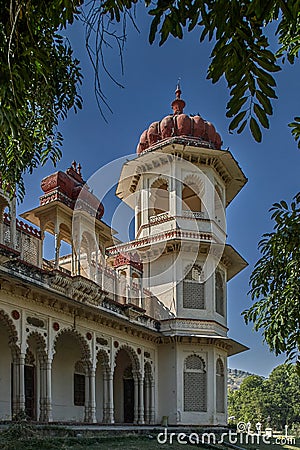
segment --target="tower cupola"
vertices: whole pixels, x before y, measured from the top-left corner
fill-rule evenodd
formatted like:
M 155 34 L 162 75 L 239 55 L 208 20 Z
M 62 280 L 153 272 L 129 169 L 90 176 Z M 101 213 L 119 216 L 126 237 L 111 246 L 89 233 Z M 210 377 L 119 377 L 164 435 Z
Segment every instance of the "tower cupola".
M 151 147 L 160 142 L 170 138 L 178 136 L 188 138 L 193 142 L 203 143 L 210 148 L 216 149 L 220 149 L 222 144 L 222 139 L 212 123 L 205 120 L 199 115 L 188 115 L 183 112 L 186 105 L 185 101 L 181 97 L 181 90 L 178 82 L 175 93 L 175 98 L 171 104 L 173 110 L 173 114 L 168 115 L 160 121 L 153 122 L 141 135 L 137 149 L 137 154 L 139 155 L 147 151 L 152 151 Z

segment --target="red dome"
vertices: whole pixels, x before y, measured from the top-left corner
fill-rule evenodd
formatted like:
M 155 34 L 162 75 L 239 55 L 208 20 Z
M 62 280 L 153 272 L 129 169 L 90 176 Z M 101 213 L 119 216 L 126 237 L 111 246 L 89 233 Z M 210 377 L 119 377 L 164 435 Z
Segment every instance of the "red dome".
M 43 179 L 41 183 L 41 187 L 45 194 L 40 199 L 40 205 L 47 204 L 52 201 L 59 201 L 74 209 L 77 200 L 79 196 L 81 203 L 81 209 L 85 209 L 92 214 L 95 214 L 96 218 L 100 220 L 104 213 L 104 209 L 103 205 L 97 197 L 91 192 L 89 187 L 83 179 L 81 173 L 81 165 L 73 161 L 72 166 L 66 170 L 66 172 L 59 171 Z
M 181 92 L 180 87 L 177 85 L 176 94 L 176 99 L 172 102 L 172 106 L 174 113 L 165 117 L 159 122 L 153 122 L 141 135 L 139 143 L 137 147 L 137 153 L 141 154 L 150 147 L 160 141 L 175 136 L 189 137 L 210 143 L 215 149 L 221 149 L 222 141 L 220 136 L 216 131 L 212 123 L 206 121 L 198 115 L 194 116 L 190 116 L 183 113 L 183 109 L 186 103 L 180 98 Z

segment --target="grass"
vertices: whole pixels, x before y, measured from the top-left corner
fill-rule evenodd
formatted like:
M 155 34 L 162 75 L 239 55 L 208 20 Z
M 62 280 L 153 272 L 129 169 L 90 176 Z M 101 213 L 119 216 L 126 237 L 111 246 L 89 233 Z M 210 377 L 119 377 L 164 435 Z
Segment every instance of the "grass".
M 60 438 L 56 437 L 50 438 L 33 437 L 29 438 L 15 439 L 5 441 L 0 438 L 0 449 L 7 450 L 80 450 L 88 448 L 90 450 L 159 450 L 182 450 L 183 446 L 179 443 L 167 444 L 162 445 L 157 442 L 156 437 L 150 438 L 146 436 L 111 436 L 106 438 L 96 437 L 72 437 Z M 193 448 L 189 444 L 184 447 Z
M 248 450 L 257 450 L 255 449 L 262 450 L 281 450 L 285 449 L 294 450 L 299 450 L 300 448 L 300 443 L 299 439 L 297 440 L 296 440 L 295 444 L 291 445 L 283 444 L 282 445 L 273 443 L 269 444 L 268 444 L 252 445 L 254 444 L 243 445 L 243 449 L 244 448 Z
M 245 444 L 245 443 L 241 444 L 237 443 L 236 445 L 248 450 L 281 450 L 285 449 L 294 450 L 300 450 L 300 439 L 295 439 L 289 446 L 286 442 L 288 441 L 284 440 L 278 441 L 277 440 L 277 443 L 275 438 L 269 438 L 269 443 L 260 441 L 259 445 L 254 442 L 254 443 Z
M 26 423 L 15 423 L 0 434 L 0 449 L 5 450 L 81 450 L 85 449 L 94 450 L 179 450 L 195 448 L 212 448 L 207 445 L 203 445 L 179 444 L 175 436 L 173 443 L 160 444 L 157 440 L 157 434 L 153 433 L 148 435 L 130 434 L 122 434 L 103 432 L 95 435 L 87 434 L 80 434 L 62 427 L 53 428 L 49 427 L 44 429 L 33 427 Z M 298 438 L 295 445 L 255 444 L 250 444 L 246 445 L 237 443 L 235 444 L 248 450 L 300 450 L 300 441 Z M 226 445 L 218 445 L 213 448 L 224 449 Z

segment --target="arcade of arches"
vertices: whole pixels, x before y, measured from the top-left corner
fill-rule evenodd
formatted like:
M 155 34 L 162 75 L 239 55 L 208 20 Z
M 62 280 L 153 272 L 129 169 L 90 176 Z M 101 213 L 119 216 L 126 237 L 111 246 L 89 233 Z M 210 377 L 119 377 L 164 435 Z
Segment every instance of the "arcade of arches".
M 94 423 L 154 423 L 154 381 L 151 361 L 147 361 L 142 368 L 135 349 L 127 345 L 123 345 L 115 351 L 114 361 L 111 361 L 109 350 L 100 349 L 96 353 L 96 358 L 94 362 L 88 344 L 83 336 L 71 328 L 62 330 L 53 342 L 53 350 L 48 351 L 44 336 L 38 332 L 29 332 L 24 348 L 17 346 L 17 332 L 10 318 L 5 312 L 0 311 L 0 419 L 9 419 L 24 410 L 29 419 L 43 422 L 54 421 L 70 421 Z

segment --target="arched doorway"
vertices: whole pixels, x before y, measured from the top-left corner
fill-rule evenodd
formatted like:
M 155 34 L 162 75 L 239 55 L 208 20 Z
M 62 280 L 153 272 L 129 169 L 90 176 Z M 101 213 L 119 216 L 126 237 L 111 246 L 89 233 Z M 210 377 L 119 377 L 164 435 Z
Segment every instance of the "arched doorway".
M 132 370 L 132 366 L 130 363 L 125 369 L 123 375 L 123 389 L 124 411 L 124 423 L 133 423 L 134 421 L 134 382 Z
M 19 405 L 16 404 L 16 398 L 19 394 L 14 386 L 14 379 L 16 382 L 18 365 L 17 364 L 19 356 L 19 349 L 16 344 L 17 340 L 17 332 L 10 318 L 2 309 L 0 312 L 0 420 L 7 420 L 12 418 L 18 411 Z
M 139 406 L 141 403 L 141 399 L 139 395 L 139 378 L 140 370 L 138 358 L 133 349 L 123 346 L 118 352 L 115 359 L 114 384 L 114 408 L 115 422 L 124 423 L 138 423 L 140 418 L 139 415 Z
M 83 337 L 77 332 L 71 329 L 67 329 L 62 331 L 56 339 L 54 347 L 55 351 L 52 366 L 52 399 L 53 421 L 75 421 L 80 422 L 93 420 L 90 416 L 90 407 L 89 390 L 85 388 L 89 384 L 87 379 L 89 375 L 91 355 L 88 345 Z

